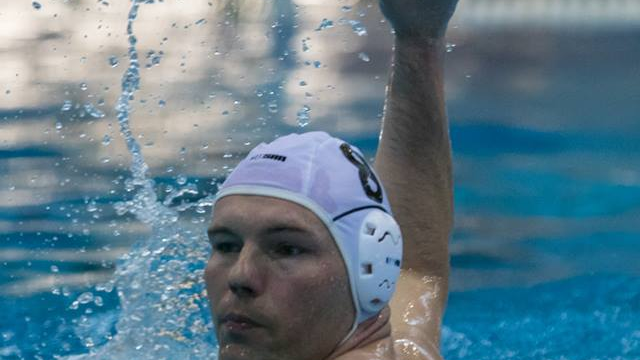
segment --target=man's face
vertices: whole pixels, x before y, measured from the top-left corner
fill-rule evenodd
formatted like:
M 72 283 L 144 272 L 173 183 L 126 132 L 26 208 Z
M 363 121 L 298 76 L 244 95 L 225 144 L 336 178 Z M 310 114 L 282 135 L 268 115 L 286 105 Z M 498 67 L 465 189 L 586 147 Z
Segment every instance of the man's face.
M 214 218 L 208 231 L 213 251 L 205 272 L 205 280 L 220 349 L 220 360 L 250 359 L 255 360 L 320 360 L 325 358 L 348 332 L 355 315 L 345 267 L 336 245 L 324 224 L 309 210 L 292 202 L 264 196 L 232 195 L 223 198 L 216 204 Z

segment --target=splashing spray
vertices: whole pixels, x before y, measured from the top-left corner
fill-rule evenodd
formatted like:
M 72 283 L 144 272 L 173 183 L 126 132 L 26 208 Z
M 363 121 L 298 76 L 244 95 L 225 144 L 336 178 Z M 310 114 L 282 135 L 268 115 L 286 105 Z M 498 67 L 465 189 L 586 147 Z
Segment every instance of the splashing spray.
M 120 301 L 120 311 L 115 325 L 116 333 L 105 345 L 93 347 L 94 334 L 86 334 L 84 343 L 89 350 L 88 354 L 69 356 L 66 360 L 80 360 L 99 359 L 110 360 L 217 359 L 217 348 L 203 282 L 203 274 L 209 249 L 203 231 L 192 225 L 184 225 L 179 222 L 179 212 L 195 206 L 199 208 L 212 205 L 212 196 L 191 205 L 171 208 L 168 202 L 164 204 L 157 198 L 154 181 L 149 178 L 147 166 L 139 144 L 132 133 L 130 126 L 131 101 L 140 85 L 140 66 L 133 26 L 141 4 L 153 4 L 155 0 L 132 0 L 127 23 L 128 53 L 128 65 L 122 78 L 122 91 L 116 105 L 117 117 L 122 135 L 132 158 L 130 169 L 132 177 L 127 180 L 127 190 L 133 193 L 132 199 L 117 203 L 115 208 L 119 214 L 132 213 L 140 221 L 151 227 L 152 235 L 146 239 L 139 240 L 119 262 L 114 277 L 108 284 L 98 286 L 116 290 Z M 172 199 L 186 192 L 176 188 L 177 194 L 169 195 Z

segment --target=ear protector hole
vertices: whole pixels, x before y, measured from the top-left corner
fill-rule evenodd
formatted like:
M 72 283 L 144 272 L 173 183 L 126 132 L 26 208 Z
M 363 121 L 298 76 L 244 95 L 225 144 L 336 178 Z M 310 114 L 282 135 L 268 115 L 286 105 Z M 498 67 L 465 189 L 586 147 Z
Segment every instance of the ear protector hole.
M 373 272 L 373 268 L 371 263 L 364 263 L 366 264 L 362 264 L 362 273 L 365 274 L 372 274 Z
M 393 259 L 389 257 L 387 257 L 386 260 L 386 264 L 392 264 L 398 267 L 402 266 L 400 260 L 396 259 Z
M 368 235 L 373 235 L 375 232 L 376 228 L 374 224 L 368 223 L 367 223 L 364 230 L 364 233 Z

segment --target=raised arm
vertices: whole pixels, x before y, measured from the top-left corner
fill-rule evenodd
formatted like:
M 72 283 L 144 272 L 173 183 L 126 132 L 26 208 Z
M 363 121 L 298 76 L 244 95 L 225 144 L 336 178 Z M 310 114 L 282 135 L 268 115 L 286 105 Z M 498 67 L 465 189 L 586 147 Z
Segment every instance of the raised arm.
M 454 11 L 457 0 L 381 0 L 381 9 L 394 28 L 396 34 L 392 68 L 387 90 L 381 138 L 375 162 L 375 167 L 386 188 L 394 214 L 402 229 L 404 244 L 403 275 L 398 284 L 398 290 L 391 305 L 392 311 L 392 326 L 399 336 L 406 337 L 410 331 L 414 340 L 423 339 L 437 351 L 439 345 L 440 323 L 446 300 L 449 265 L 448 242 L 453 220 L 452 199 L 451 153 L 443 85 L 443 65 L 445 50 L 444 36 L 448 22 Z M 425 320 L 417 327 L 408 325 L 407 315 Z M 427 306 L 416 306 L 416 301 L 423 295 L 429 301 Z

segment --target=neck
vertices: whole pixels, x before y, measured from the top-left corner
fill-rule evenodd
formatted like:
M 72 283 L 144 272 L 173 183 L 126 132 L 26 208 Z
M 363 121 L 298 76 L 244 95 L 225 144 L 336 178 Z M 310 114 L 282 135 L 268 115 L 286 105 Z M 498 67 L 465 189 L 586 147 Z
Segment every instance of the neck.
M 348 352 L 367 346 L 371 343 L 386 337 L 390 335 L 391 331 L 390 320 L 390 311 L 387 305 L 378 315 L 361 323 L 351 337 L 336 348 L 325 360 L 333 360 Z

